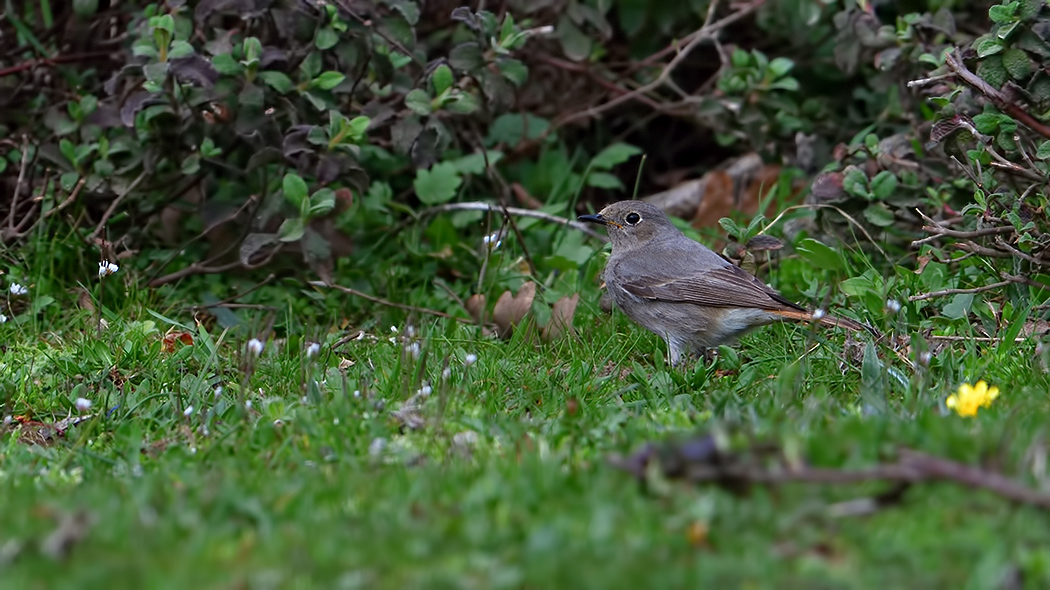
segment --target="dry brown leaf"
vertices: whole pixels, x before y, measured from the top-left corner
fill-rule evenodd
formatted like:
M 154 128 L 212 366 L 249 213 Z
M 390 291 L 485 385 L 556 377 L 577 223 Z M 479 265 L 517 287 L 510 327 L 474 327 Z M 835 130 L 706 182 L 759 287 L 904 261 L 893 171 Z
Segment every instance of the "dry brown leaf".
M 511 295 L 509 290 L 503 293 L 497 301 L 493 311 L 493 321 L 498 325 L 500 338 L 509 338 L 514 328 L 520 324 L 530 310 L 536 291 L 536 284 L 530 281 L 521 286 L 517 295 Z
M 474 294 L 465 301 L 464 305 L 465 309 L 475 322 L 481 324 L 485 322 L 486 302 L 486 297 L 482 294 Z
M 564 296 L 557 301 L 553 306 L 551 316 L 543 331 L 543 338 L 548 341 L 556 340 L 566 333 L 573 334 L 572 322 L 579 299 L 579 293 L 569 296 Z

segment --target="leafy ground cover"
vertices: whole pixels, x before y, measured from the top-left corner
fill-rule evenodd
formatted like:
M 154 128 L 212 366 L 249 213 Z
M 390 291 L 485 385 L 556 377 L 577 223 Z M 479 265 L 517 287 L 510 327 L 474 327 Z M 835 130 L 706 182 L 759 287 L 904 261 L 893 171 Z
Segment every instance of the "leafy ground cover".
M 651 467 L 641 479 L 610 464 L 610 455 L 630 456 L 651 441 L 681 441 L 700 432 L 720 432 L 728 457 L 764 444 L 798 466 L 860 469 L 890 461 L 902 446 L 1001 473 L 1025 486 L 1045 487 L 1047 380 L 1039 358 L 1029 344 L 954 343 L 909 369 L 882 344 L 882 360 L 866 358 L 844 333 L 775 325 L 746 338 L 739 350 L 723 349 L 714 363 L 675 370 L 664 365 L 662 342 L 619 315 L 597 310 L 598 291 L 591 286 L 577 312 L 574 336 L 543 344 L 521 330 L 509 342 L 483 337 L 475 325 L 377 308 L 374 330 L 332 330 L 312 349 L 308 333 L 267 341 L 257 359 L 243 338 L 152 307 L 145 291 L 130 292 L 99 332 L 92 311 L 65 310 L 49 325 L 6 324 L 0 365 L 7 415 L 0 454 L 2 587 L 159 587 L 664 587 L 700 583 L 723 587 L 1042 587 L 1050 577 L 1046 515 L 1038 508 L 951 482 L 917 484 L 902 491 L 882 481 L 845 485 L 800 483 L 742 488 L 682 483 Z M 961 417 L 944 406 L 961 381 L 981 378 L 1001 387 L 1000 397 L 973 417 Z M 105 279 L 115 291 L 134 280 L 119 273 Z M 84 419 L 62 432 L 56 433 L 55 421 L 68 416 Z M 852 510 L 867 497 L 871 510 Z

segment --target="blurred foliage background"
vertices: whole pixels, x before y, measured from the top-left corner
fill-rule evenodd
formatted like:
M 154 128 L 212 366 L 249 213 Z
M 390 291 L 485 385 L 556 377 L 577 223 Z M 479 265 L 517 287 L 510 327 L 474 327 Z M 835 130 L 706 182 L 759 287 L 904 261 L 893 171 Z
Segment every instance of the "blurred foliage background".
M 881 317 L 887 296 L 912 299 L 905 319 L 930 326 L 969 315 L 989 333 L 1043 303 L 1049 257 L 1045 209 L 1050 107 L 1050 11 L 1041 0 L 1003 2 L 814 0 L 560 0 L 481 2 L 386 0 L 212 0 L 151 3 L 108 0 L 46 0 L 4 4 L 0 54 L 0 228 L 3 273 L 43 294 L 29 309 L 6 308 L 13 320 L 27 322 L 69 305 L 85 305 L 84 291 L 100 260 L 118 260 L 130 287 L 149 284 L 159 301 L 186 303 L 204 321 L 231 327 L 257 318 L 260 309 L 274 313 L 278 331 L 319 320 L 368 324 L 377 298 L 484 321 L 498 296 L 532 282 L 540 286 L 528 303 L 541 324 L 558 311 L 551 306 L 598 282 L 602 245 L 570 223 L 577 215 L 625 198 L 652 198 L 759 275 L 776 266 L 792 278 L 777 286 L 815 303 L 852 301 L 857 318 Z M 373 299 L 331 294 L 312 280 L 371 294 Z

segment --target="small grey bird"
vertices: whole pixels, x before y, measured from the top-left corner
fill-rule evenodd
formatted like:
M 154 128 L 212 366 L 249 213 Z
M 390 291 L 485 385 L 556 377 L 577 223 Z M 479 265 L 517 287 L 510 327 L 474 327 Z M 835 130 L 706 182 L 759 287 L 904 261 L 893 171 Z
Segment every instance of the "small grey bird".
M 855 321 L 810 312 L 786 299 L 770 287 L 701 244 L 687 237 L 673 225 L 661 209 L 644 201 L 621 201 L 608 206 L 597 214 L 580 216 L 578 220 L 605 224 L 613 247 L 603 276 L 611 298 L 626 315 L 667 342 L 671 363 L 677 365 L 684 353 L 701 353 L 707 348 L 731 343 L 751 329 L 780 321 L 817 322 L 856 331 L 866 328 Z

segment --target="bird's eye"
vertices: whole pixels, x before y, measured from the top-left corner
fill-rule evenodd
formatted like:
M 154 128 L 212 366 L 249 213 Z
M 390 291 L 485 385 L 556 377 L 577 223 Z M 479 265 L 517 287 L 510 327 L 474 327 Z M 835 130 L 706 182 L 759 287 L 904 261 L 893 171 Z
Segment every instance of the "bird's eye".
M 630 213 L 624 218 L 626 223 L 630 225 L 635 225 L 639 223 L 642 219 L 640 215 L 635 212 Z

